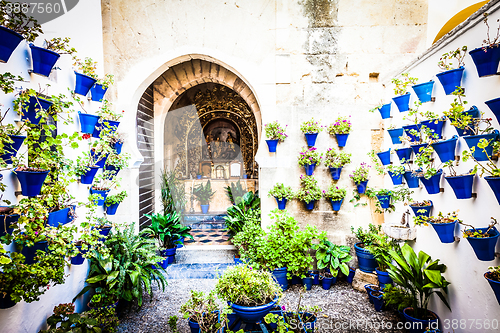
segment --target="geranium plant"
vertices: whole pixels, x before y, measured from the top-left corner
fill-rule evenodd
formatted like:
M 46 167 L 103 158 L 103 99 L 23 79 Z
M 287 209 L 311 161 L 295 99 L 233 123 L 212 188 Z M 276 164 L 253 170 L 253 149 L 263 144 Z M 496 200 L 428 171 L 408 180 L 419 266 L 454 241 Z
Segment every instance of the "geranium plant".
M 364 163 L 361 163 L 359 167 L 354 170 L 353 171 L 349 176 L 353 181 L 356 185 L 360 183 L 368 180 L 370 166 L 367 164 L 363 162 Z
M 318 152 L 316 147 L 303 147 L 298 157 L 298 164 L 301 166 L 309 165 L 314 164 L 319 165 L 321 162 L 323 153 Z
M 402 73 L 400 78 L 394 78 L 390 81 L 395 85 L 394 89 L 394 93 L 397 95 L 402 95 L 406 94 L 410 85 L 414 85 L 417 83 L 418 79 L 409 76 L 409 73 Z
M 288 136 L 286 133 L 286 127 L 289 125 L 285 125 L 285 129 L 276 121 L 272 122 L 264 125 L 266 136 L 269 140 L 278 140 L 282 143 Z
M 330 135 L 339 134 L 349 134 L 351 130 L 351 124 L 352 126 L 350 119 L 349 119 L 351 116 L 347 117 L 338 117 L 335 122 L 328 126 L 328 132 Z
M 27 42 L 34 42 L 37 37 L 43 33 L 41 26 L 34 17 L 28 14 L 33 10 L 28 3 L 6 1 L 2 0 L 0 3 L 0 8 L 2 8 L 2 15 L 0 15 L 0 25 L 14 31 L 22 36 Z M 14 7 L 17 3 L 19 10 L 15 10 Z
M 301 124 L 300 130 L 305 134 L 312 134 L 321 132 L 323 130 L 323 126 L 317 121 L 314 120 L 314 118 L 312 118 L 308 121 L 306 121 Z
M 336 168 L 340 168 L 351 162 L 351 153 L 342 152 L 338 152 L 334 149 L 332 148 L 328 148 L 325 157 L 324 163 L 326 167 Z
M 464 59 L 467 54 L 467 46 L 462 46 L 460 49 L 460 47 L 455 50 L 448 52 L 443 54 L 439 60 L 438 65 L 438 66 L 441 70 L 446 71 L 458 68 L 464 66 Z M 453 61 L 456 61 L 457 65 L 454 65 Z
M 417 227 L 421 225 L 428 226 L 430 222 L 431 223 L 433 223 L 438 224 L 456 222 L 454 221 L 462 222 L 458 217 L 458 210 L 452 212 L 445 215 L 441 212 L 439 212 L 437 216 L 430 216 L 428 217 L 424 215 L 415 216 L 414 219 L 414 223 Z
M 110 206 L 114 204 L 118 204 L 122 202 L 127 196 L 127 192 L 125 191 L 121 191 L 120 193 L 112 195 L 107 196 L 105 202 L 105 206 Z
M 466 224 L 461 221 L 462 220 L 457 221 L 461 224 L 470 228 L 462 231 L 464 239 L 465 238 L 471 237 L 476 238 L 486 238 L 491 237 L 493 236 L 489 234 L 489 231 L 495 227 L 498 223 L 496 219 L 493 217 L 491 217 L 491 221 L 486 230 L 487 231 L 478 230 L 471 225 Z
M 273 186 L 273 188 L 269 191 L 268 196 L 270 197 L 274 197 L 279 200 L 285 199 L 290 200 L 294 199 L 294 194 L 292 189 L 290 186 L 286 186 L 282 183 L 278 183 Z
M 327 191 L 323 191 L 323 195 L 324 197 L 333 201 L 338 201 L 344 199 L 346 195 L 346 189 L 344 188 L 340 188 L 334 184 L 331 184 Z
M 100 108 L 97 112 L 97 115 L 101 117 L 102 120 L 118 121 L 122 118 L 125 111 L 123 109 L 121 112 L 117 112 L 113 110 L 112 103 L 107 100 L 103 100 Z
M 312 176 L 307 176 L 301 175 L 300 179 L 301 181 L 301 188 L 297 191 L 296 196 L 297 199 L 306 202 L 306 203 L 320 199 L 322 195 L 322 192 L 320 188 L 316 179 Z

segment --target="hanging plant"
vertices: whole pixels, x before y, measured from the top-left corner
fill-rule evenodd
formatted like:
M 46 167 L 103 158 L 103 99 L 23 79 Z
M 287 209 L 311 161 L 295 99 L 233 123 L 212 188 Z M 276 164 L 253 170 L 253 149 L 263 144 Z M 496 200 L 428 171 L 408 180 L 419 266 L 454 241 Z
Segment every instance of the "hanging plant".
M 417 83 L 418 79 L 409 76 L 409 73 L 402 73 L 401 75 L 401 79 L 397 78 L 394 78 L 390 81 L 395 85 L 394 89 L 394 93 L 398 96 L 401 96 L 407 94 L 409 86 L 414 85 Z
M 301 188 L 297 192 L 295 197 L 300 200 L 306 203 L 318 200 L 322 198 L 322 192 L 320 188 L 316 179 L 312 176 L 307 176 L 301 175 L 300 179 L 301 183 Z
M 277 121 L 273 121 L 273 122 L 265 124 L 264 126 L 267 139 L 272 140 L 277 140 L 281 142 L 283 142 L 288 136 L 286 133 L 286 127 L 289 125 L 285 125 L 284 129 Z
M 323 154 L 317 151 L 317 148 L 313 147 L 307 148 L 305 147 L 304 146 L 298 156 L 298 164 L 301 166 L 313 165 L 312 164 L 318 165 L 321 163 L 322 157 Z
M 332 148 L 328 148 L 326 153 L 325 156 L 324 164 L 326 167 L 335 168 L 341 168 L 351 162 L 351 153 L 342 152 L 338 152 L 334 149 Z
M 351 130 L 351 126 L 352 126 L 350 119 L 351 116 L 347 117 L 338 117 L 335 122 L 328 126 L 328 132 L 330 135 L 345 134 L 349 134 Z
M 21 10 L 7 10 L 8 7 L 13 5 L 10 1 L 6 1 L 2 0 L 0 3 L 0 8 L 2 8 L 2 15 L 0 15 L 0 25 L 9 29 L 17 33 L 23 37 L 26 41 L 31 42 L 35 41 L 36 38 L 43 33 L 41 26 L 36 19 L 32 16 L 28 15 L 33 9 L 29 9 L 30 5 L 28 3 L 27 11 Z
M 323 126 L 317 121 L 314 120 L 314 118 L 312 118 L 308 121 L 306 121 L 301 124 L 300 129 L 304 134 L 313 134 L 321 132 L 323 130 Z
M 271 189 L 268 194 L 269 197 L 273 197 L 279 200 L 285 199 L 290 200 L 294 199 L 295 196 L 291 187 L 290 186 L 286 186 L 282 183 L 277 183 Z

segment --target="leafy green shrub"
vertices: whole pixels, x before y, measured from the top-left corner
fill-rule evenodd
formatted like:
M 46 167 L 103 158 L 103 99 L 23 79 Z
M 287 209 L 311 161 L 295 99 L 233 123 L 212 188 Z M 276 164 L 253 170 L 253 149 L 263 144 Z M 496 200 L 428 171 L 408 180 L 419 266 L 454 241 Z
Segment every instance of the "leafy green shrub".
M 250 223 L 255 224 L 260 226 L 261 218 L 260 199 L 258 195 L 254 195 L 252 191 L 245 194 L 241 200 L 237 204 L 232 206 L 227 209 L 227 216 L 224 217 L 226 229 L 232 237 L 233 236 L 240 232 L 243 228 L 245 224 Z
M 301 188 L 297 192 L 295 196 L 298 199 L 307 203 L 312 201 L 321 199 L 322 195 L 322 191 L 318 185 L 318 183 L 314 176 L 308 176 L 300 175 L 301 184 Z
M 285 199 L 290 200 L 294 199 L 294 194 L 292 189 L 290 186 L 286 186 L 282 183 L 278 183 L 274 185 L 274 187 L 269 191 L 268 195 L 269 197 L 273 197 L 279 200 Z
M 65 303 L 54 307 L 52 315 L 47 318 L 47 330 L 42 330 L 38 333 L 59 333 L 70 332 L 93 333 L 102 332 L 96 319 L 89 315 L 89 312 L 85 312 L 81 314 L 77 313 L 74 313 L 75 306 L 71 303 Z
M 183 315 L 184 318 L 199 324 L 202 332 L 215 332 L 222 326 L 218 321 L 218 313 L 214 311 L 220 310 L 216 301 L 215 292 L 211 291 L 208 295 L 201 291 L 191 290 L 191 297 L 186 303 L 182 305 L 180 311 Z
M 118 204 L 122 202 L 127 196 L 127 192 L 125 191 L 121 191 L 120 193 L 113 195 L 108 195 L 106 198 L 105 202 L 105 206 L 110 206 L 114 204 Z
M 338 152 L 334 149 L 332 148 L 328 148 L 326 153 L 325 155 L 325 159 L 324 163 L 326 167 L 337 168 L 343 167 L 345 165 L 351 162 L 351 155 L 352 154 L 341 151 L 343 152 Z
M 145 214 L 145 216 L 151 219 L 151 225 L 143 229 L 143 233 L 152 235 L 157 241 L 160 248 L 168 249 L 176 247 L 175 241 L 182 239 L 189 238 L 193 239 L 192 235 L 190 235 L 191 227 L 185 226 L 181 223 L 179 214 L 175 211 L 174 212 L 164 215 L 159 213 L 151 215 Z
M 344 188 L 340 188 L 334 184 L 331 184 L 327 191 L 323 191 L 323 196 L 328 199 L 331 199 L 332 201 L 336 201 L 344 199 L 346 195 L 346 189 Z
M 352 260 L 352 256 L 350 254 L 350 246 L 342 246 L 334 244 L 327 239 L 326 237 L 322 237 L 319 244 L 316 244 L 311 247 L 316 251 L 317 266 L 319 270 L 325 269 L 329 269 L 331 274 L 335 277 L 338 275 L 339 268 L 346 276 L 350 274 L 349 273 L 349 268 L 347 263 Z

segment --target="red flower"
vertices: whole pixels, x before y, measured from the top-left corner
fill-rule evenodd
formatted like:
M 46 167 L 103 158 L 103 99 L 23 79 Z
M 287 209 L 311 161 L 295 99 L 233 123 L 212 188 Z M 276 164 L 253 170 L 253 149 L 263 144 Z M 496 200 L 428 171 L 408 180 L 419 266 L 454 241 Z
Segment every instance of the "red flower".
M 82 139 L 86 140 L 91 138 L 91 135 L 87 133 L 86 133 L 82 135 Z

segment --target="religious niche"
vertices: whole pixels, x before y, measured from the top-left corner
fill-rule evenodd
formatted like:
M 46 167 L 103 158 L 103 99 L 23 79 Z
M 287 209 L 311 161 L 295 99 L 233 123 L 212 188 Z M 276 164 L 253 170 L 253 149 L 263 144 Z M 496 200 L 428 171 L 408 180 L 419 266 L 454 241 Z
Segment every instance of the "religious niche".
M 202 157 L 203 159 L 218 160 L 223 160 L 230 161 L 237 158 L 240 153 L 240 138 L 239 131 L 233 123 L 225 119 L 216 119 L 205 126 L 204 131 L 206 145 L 203 146 L 203 152 Z

